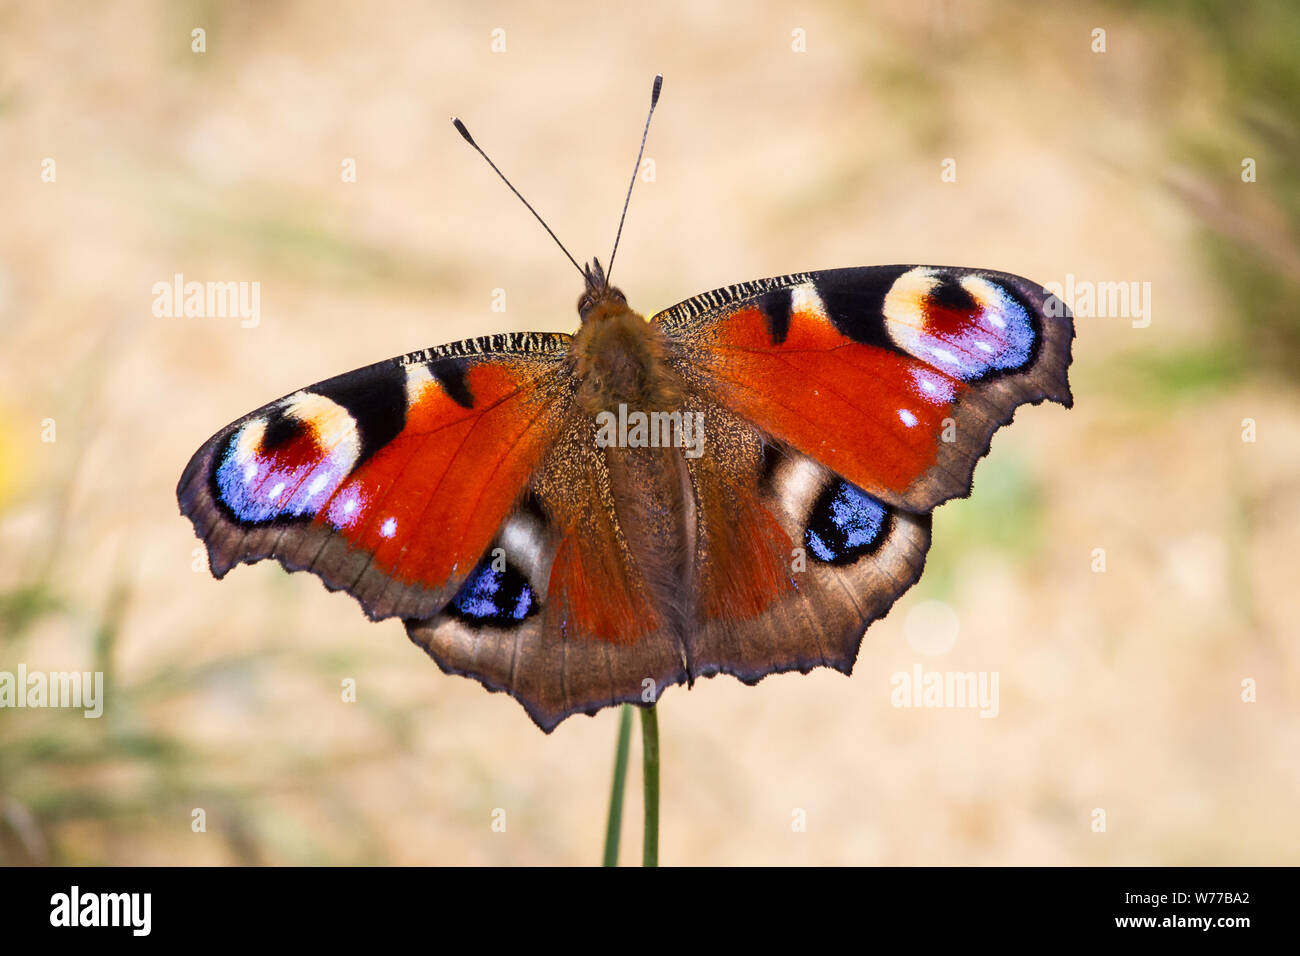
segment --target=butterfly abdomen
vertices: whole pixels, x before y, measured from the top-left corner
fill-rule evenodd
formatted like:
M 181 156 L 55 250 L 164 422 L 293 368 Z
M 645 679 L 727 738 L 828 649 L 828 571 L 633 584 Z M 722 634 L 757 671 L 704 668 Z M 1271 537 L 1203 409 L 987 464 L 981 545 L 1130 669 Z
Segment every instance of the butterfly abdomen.
M 678 422 L 684 413 L 682 384 L 676 372 L 667 364 L 661 329 L 627 307 L 621 296 L 603 302 L 584 315 L 584 323 L 574 339 L 571 354 L 579 384 L 578 398 L 580 413 L 596 420 L 621 423 L 610 441 L 598 441 L 609 484 L 608 505 L 627 549 L 629 563 L 644 586 L 652 605 L 659 610 L 665 630 L 684 643 L 691 612 L 691 564 L 694 552 L 692 515 L 694 504 L 682 448 L 677 445 L 667 425 L 659 427 L 666 415 Z M 641 417 L 652 422 L 645 435 L 623 429 L 621 424 Z
M 605 448 L 605 463 L 609 475 L 613 507 L 633 565 L 655 606 L 663 617 L 665 629 L 685 646 L 693 610 L 694 500 L 683 451 L 674 447 Z

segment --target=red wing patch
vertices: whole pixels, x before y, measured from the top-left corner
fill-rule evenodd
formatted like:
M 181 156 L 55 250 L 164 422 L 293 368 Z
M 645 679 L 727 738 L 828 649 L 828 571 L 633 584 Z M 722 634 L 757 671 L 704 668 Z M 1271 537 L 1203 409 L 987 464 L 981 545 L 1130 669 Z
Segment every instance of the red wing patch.
M 640 584 L 629 571 L 626 561 L 615 540 L 612 528 L 607 528 L 605 534 L 593 537 L 575 525 L 559 542 L 550 576 L 547 597 L 546 625 L 572 639 L 583 641 L 596 641 L 612 645 L 631 645 L 662 628 L 662 622 L 642 592 Z
M 789 571 L 794 543 L 758 495 L 758 476 L 746 484 L 729 480 L 719 462 L 704 458 L 693 464 L 691 473 L 699 505 L 701 578 L 699 586 L 700 612 L 704 620 L 731 619 L 746 621 L 758 618 L 791 587 Z
M 917 476 L 933 465 L 942 424 L 965 385 L 917 360 L 849 340 L 811 309 L 791 312 L 789 336 L 780 344 L 769 341 L 767 320 L 761 310 L 751 307 L 739 310 L 720 325 L 708 368 L 719 384 L 719 397 L 738 413 L 876 495 L 898 499 Z
M 485 549 L 554 436 L 546 424 L 547 406 L 521 382 L 519 370 L 501 363 L 474 365 L 465 374 L 465 384 L 474 398 L 474 408 L 463 409 L 432 378 L 412 397 L 405 429 L 344 481 L 317 512 L 314 522 L 333 526 L 358 547 L 371 552 L 373 564 L 397 583 L 438 587 L 453 579 L 462 580 Z

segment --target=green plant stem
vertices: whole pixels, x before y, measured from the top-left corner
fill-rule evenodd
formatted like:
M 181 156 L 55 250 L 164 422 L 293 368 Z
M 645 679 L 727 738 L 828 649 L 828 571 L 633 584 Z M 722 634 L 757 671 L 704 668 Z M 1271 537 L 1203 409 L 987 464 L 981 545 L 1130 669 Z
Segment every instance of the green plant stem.
M 621 708 L 620 719 L 604 849 L 603 866 L 610 867 L 617 866 L 618 860 L 626 775 L 630 745 L 632 710 L 630 705 L 624 704 Z
M 652 705 L 641 709 L 644 789 L 644 808 L 645 814 L 643 852 L 643 867 L 658 867 L 659 805 L 659 745 L 656 706 Z

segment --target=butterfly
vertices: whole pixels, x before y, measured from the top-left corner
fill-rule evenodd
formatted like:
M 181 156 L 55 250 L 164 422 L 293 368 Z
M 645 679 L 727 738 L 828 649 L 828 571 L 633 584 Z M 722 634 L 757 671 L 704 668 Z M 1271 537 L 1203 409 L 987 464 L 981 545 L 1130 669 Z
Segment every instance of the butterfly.
M 584 268 L 576 332 L 495 334 L 416 351 L 297 390 L 218 430 L 191 458 L 178 484 L 179 506 L 207 547 L 211 571 L 219 579 L 236 565 L 270 558 L 352 595 L 372 620 L 396 618 L 442 670 L 512 695 L 546 733 L 567 717 L 624 702 L 651 703 L 670 685 L 724 673 L 752 685 L 768 674 L 826 666 L 850 674 L 864 633 L 920 577 L 931 538 L 931 512 L 946 500 L 970 495 L 974 467 L 1019 405 L 1052 400 L 1068 407 L 1073 318 L 1061 302 L 1035 282 L 996 270 L 893 264 L 796 273 L 716 288 L 643 318 L 595 258 Z M 457 119 L 460 134 L 500 173 Z M 655 77 L 651 116 L 663 81 Z

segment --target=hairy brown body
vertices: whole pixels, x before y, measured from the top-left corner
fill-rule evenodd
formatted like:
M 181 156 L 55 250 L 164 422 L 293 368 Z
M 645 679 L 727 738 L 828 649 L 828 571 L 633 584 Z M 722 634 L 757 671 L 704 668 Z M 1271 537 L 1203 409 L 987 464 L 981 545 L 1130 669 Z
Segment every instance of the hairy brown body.
M 658 326 L 629 308 L 620 291 L 611 289 L 608 295 L 582 314 L 583 324 L 574 337 L 571 353 L 575 372 L 580 382 L 579 400 L 584 412 L 594 415 L 604 410 L 616 409 L 620 403 L 645 411 L 670 411 L 678 408 L 682 400 L 682 384 L 665 360 L 664 338 Z
M 611 447 L 601 449 L 608 474 L 616 524 L 621 530 L 632 563 L 647 588 L 652 605 L 665 614 L 667 628 L 679 638 L 685 658 L 689 626 L 694 610 L 695 494 L 683 449 L 676 447 Z M 578 305 L 583 324 L 574 337 L 571 354 L 577 379 L 579 412 L 592 418 L 606 410 L 617 414 L 621 405 L 631 412 L 683 412 L 684 385 L 666 361 L 664 337 L 658 326 L 629 308 L 620 290 L 607 288 L 594 297 L 586 293 Z

